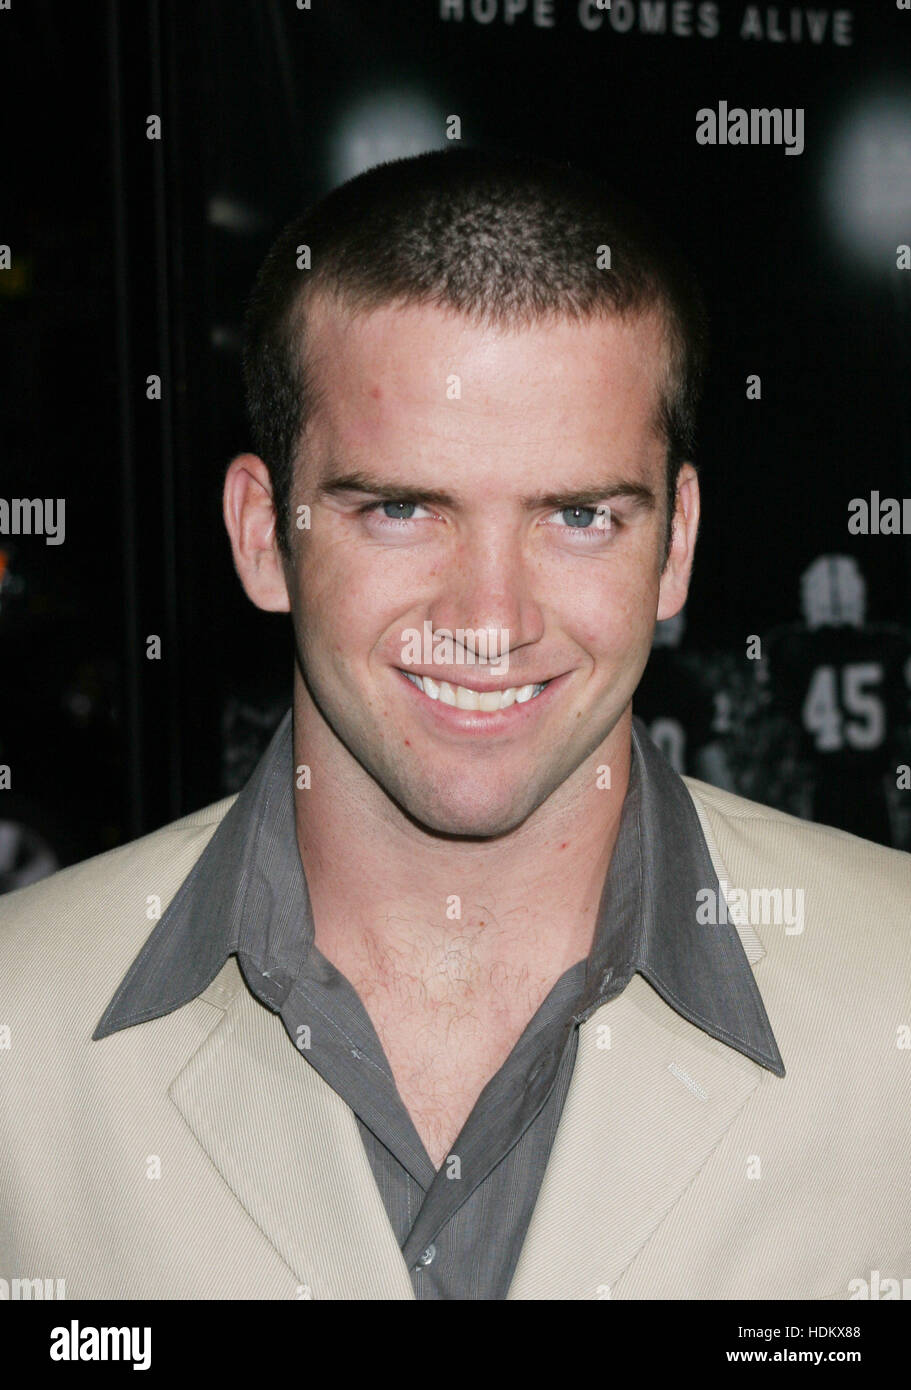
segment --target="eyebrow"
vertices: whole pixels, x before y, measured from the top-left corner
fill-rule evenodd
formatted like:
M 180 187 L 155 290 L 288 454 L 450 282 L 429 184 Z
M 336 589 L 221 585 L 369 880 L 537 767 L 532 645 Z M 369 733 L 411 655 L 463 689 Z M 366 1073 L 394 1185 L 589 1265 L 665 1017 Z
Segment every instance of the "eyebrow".
M 317 488 L 318 493 L 325 496 L 351 492 L 374 496 L 379 500 L 425 503 L 456 509 L 460 503 L 452 493 L 436 488 L 428 488 L 381 479 L 361 470 L 354 470 L 343 473 L 330 473 Z M 520 498 L 522 506 L 529 510 L 544 508 L 555 510 L 569 508 L 591 508 L 604 501 L 615 498 L 630 498 L 636 507 L 651 509 L 657 504 L 653 490 L 644 484 L 614 477 L 600 486 L 528 494 Z

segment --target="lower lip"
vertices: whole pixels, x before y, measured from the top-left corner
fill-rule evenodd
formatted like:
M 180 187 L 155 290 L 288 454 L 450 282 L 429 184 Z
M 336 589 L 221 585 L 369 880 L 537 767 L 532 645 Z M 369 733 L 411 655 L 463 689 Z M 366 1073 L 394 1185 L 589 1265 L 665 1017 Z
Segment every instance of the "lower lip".
M 488 736 L 520 731 L 545 710 L 568 677 L 568 673 L 552 679 L 540 694 L 521 704 L 515 703 L 502 710 L 486 712 L 462 709 L 428 697 L 398 668 L 396 674 L 427 717 L 435 721 L 437 726 L 467 735 Z

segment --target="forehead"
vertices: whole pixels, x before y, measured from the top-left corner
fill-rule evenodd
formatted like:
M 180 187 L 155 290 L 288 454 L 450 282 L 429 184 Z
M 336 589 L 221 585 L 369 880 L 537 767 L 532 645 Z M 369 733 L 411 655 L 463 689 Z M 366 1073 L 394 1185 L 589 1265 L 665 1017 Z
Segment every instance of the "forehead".
M 320 404 L 308 426 L 311 433 L 341 436 L 354 445 L 418 429 L 454 438 L 459 434 L 541 441 L 545 446 L 558 439 L 603 439 L 605 432 L 628 448 L 646 436 L 654 439 L 667 361 L 667 338 L 662 316 L 656 311 L 623 319 L 616 315 L 582 320 L 552 318 L 513 328 L 479 323 L 454 310 L 433 305 L 395 303 L 356 313 L 331 300 L 316 296 L 307 315 L 307 359 Z

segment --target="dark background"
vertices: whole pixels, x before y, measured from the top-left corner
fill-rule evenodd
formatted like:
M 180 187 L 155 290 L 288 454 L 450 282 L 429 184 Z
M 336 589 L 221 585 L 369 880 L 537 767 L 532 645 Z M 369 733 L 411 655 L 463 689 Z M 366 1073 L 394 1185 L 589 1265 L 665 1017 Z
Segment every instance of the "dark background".
M 896 270 L 896 245 L 911 241 L 911 15 L 884 1 L 841 10 L 851 43 L 833 43 L 833 8 L 812 6 L 823 41 L 809 40 L 806 7 L 614 3 L 610 14 L 574 0 L 444 0 L 286 0 L 43 2 L 0 11 L 5 149 L 0 241 L 12 247 L 12 270 L 0 273 L 2 497 L 65 497 L 66 542 L 48 547 L 41 536 L 0 536 L 0 761 L 12 770 L 0 817 L 29 831 L 5 865 L 7 887 L 26 881 L 45 845 L 61 864 L 109 848 L 235 789 L 290 695 L 292 653 L 288 620 L 253 610 L 234 575 L 220 512 L 220 488 L 229 457 L 248 446 L 238 355 L 244 298 L 266 249 L 283 223 L 335 184 L 377 161 L 445 145 L 446 117 L 460 116 L 463 143 L 530 150 L 593 168 L 639 201 L 672 233 L 702 278 L 712 314 L 714 346 L 699 448 L 705 512 L 684 645 L 711 683 L 745 689 L 753 674 L 744 655 L 747 637 L 797 620 L 799 575 L 821 553 L 855 555 L 868 585 L 868 622 L 910 625 L 911 536 L 849 536 L 846 504 L 855 496 L 911 496 L 911 273 Z M 722 101 L 745 107 L 804 107 L 806 149 L 696 145 L 696 110 Z M 733 702 L 735 788 L 801 810 L 778 776 L 743 768 L 748 714 Z M 761 374 L 762 401 L 746 400 L 747 374 Z M 162 140 L 146 139 L 148 115 L 161 115 Z M 148 375 L 162 377 L 162 400 L 146 399 Z M 147 635 L 161 637 L 162 660 L 146 659 Z

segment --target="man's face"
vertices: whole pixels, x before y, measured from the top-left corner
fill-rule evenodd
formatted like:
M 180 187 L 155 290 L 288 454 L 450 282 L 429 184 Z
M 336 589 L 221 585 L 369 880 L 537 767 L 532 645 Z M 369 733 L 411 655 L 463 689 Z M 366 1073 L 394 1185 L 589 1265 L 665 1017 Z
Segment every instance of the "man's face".
M 291 503 L 310 505 L 310 529 L 293 531 L 293 561 L 285 570 L 300 662 L 310 700 L 341 747 L 410 815 L 432 830 L 475 836 L 499 835 L 518 825 L 560 787 L 569 796 L 596 775 L 592 753 L 611 754 L 611 732 L 625 713 L 648 657 L 656 616 L 670 616 L 684 600 L 686 576 L 661 574 L 665 528 L 665 446 L 653 429 L 664 342 L 656 319 L 556 322 L 510 332 L 474 326 L 461 316 L 432 307 L 388 307 L 348 319 L 317 304 L 311 311 L 311 341 L 324 394 L 303 441 Z M 519 690 L 519 698 L 500 710 L 462 708 L 474 700 L 456 690 Z M 408 644 L 409 633 L 451 633 L 442 664 Z M 471 664 L 479 629 L 496 634 L 492 661 Z M 444 680 L 453 688 L 456 706 L 431 697 Z M 435 682 L 423 690 L 406 673 Z M 532 698 L 521 688 L 548 683 Z M 394 502 L 406 488 L 407 506 Z

